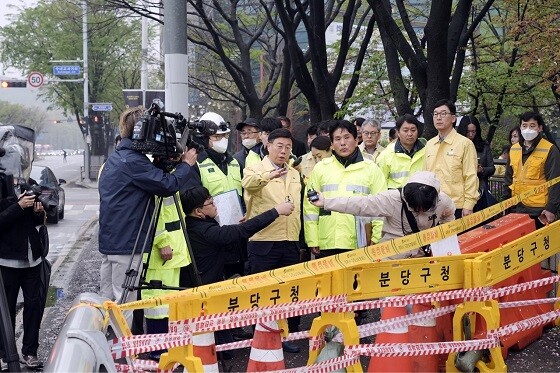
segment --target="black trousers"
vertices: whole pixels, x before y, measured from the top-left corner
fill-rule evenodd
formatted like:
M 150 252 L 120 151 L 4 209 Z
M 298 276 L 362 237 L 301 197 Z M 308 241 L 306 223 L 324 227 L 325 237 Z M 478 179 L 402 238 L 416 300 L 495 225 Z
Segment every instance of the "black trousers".
M 276 242 L 270 241 L 253 241 L 248 243 L 250 273 L 252 274 L 279 268 L 299 263 L 299 250 L 298 243 L 294 241 L 280 241 Z M 290 332 L 294 332 L 298 331 L 300 322 L 300 316 L 287 318 L 288 325 Z
M 0 270 L 2 275 L 12 326 L 15 330 L 16 309 L 18 294 L 21 287 L 24 299 L 23 318 L 23 331 L 22 354 L 37 356 L 39 341 L 39 331 L 44 310 L 43 301 L 40 296 L 39 290 L 41 282 L 39 275 L 40 273 L 40 265 L 30 268 L 12 268 L 0 266 Z M 5 357 L 5 352 L 3 346 L 0 349 L 0 357 Z

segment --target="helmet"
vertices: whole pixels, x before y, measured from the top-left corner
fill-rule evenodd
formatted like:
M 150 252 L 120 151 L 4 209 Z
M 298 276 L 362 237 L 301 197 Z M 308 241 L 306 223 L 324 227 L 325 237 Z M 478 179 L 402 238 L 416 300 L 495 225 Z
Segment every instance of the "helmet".
M 199 119 L 201 121 L 209 121 L 215 123 L 218 128 L 216 134 L 223 134 L 228 133 L 230 132 L 229 123 L 224 120 L 222 116 L 216 113 L 212 112 L 206 112 L 206 113 L 202 115 Z

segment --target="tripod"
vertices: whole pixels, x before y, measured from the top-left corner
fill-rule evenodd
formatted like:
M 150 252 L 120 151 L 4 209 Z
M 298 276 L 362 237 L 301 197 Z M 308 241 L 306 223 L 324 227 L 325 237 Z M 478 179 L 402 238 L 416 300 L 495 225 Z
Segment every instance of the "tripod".
M 124 303 L 127 298 L 130 291 L 150 289 L 182 290 L 187 289 L 183 287 L 169 286 L 159 281 L 152 280 L 149 284 L 145 282 L 146 274 L 149 265 L 155 233 L 158 223 L 164 198 L 155 196 L 150 198 L 147 202 L 131 256 L 123 285 L 123 292 L 118 304 Z M 179 221 L 191 263 L 187 268 L 191 284 L 198 286 L 202 283 L 196 264 L 193 252 L 188 237 L 182 209 L 177 198 L 177 194 L 173 194 L 173 198 L 175 209 L 179 218 Z M 136 267 L 133 269 L 134 258 L 140 237 L 144 227 L 149 210 L 150 205 L 155 202 L 155 207 L 149 222 L 147 233 L 140 254 L 140 260 L 136 263 Z M 140 272 L 140 268 L 143 256 L 147 249 L 149 250 L 146 264 L 142 270 L 142 274 L 140 278 L 140 286 L 135 285 L 137 276 Z

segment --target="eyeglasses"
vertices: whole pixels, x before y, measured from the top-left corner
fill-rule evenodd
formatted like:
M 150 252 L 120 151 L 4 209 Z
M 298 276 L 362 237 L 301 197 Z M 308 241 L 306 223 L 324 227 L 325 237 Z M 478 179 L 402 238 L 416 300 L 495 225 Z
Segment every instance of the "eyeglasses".
M 210 139 L 217 141 L 221 140 L 223 138 L 229 139 L 229 133 L 225 133 L 223 134 L 215 134 L 210 136 Z
M 292 146 L 290 145 L 274 144 L 271 144 L 273 148 L 274 148 L 279 151 L 285 150 L 287 152 L 291 152 L 292 148 Z
M 260 131 L 244 131 L 240 132 L 240 135 L 243 136 L 247 136 L 249 135 L 258 133 Z
M 201 207 L 205 207 L 210 205 L 214 205 L 214 201 L 212 197 L 209 202 L 202 205 Z
M 375 131 L 370 132 L 366 131 L 362 131 L 362 136 L 368 137 L 371 136 L 375 136 L 379 134 L 381 132 Z
M 452 113 L 448 112 L 442 112 L 438 113 L 434 112 L 433 115 L 434 118 L 439 118 L 437 117 L 444 118 L 448 115 L 453 115 Z

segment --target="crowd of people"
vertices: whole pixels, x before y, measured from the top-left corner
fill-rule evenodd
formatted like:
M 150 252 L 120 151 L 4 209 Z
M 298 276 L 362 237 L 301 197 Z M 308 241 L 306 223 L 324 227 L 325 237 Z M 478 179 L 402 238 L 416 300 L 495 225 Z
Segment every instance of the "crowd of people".
M 235 126 L 241 139 L 242 148 L 233 155 L 228 152 L 231 128 L 222 116 L 212 112 L 203 114 L 204 128 L 191 134 L 204 149 L 197 154 L 193 149 L 184 151 L 173 172 L 166 172 L 152 163 L 146 155 L 132 149 L 131 135 L 134 125 L 143 113 L 141 108 L 127 109 L 120 118 L 121 142 L 107 160 L 99 179 L 100 207 L 99 249 L 103 256 L 101 271 L 101 296 L 118 301 L 138 299 L 136 291 L 129 291 L 126 300 L 121 298 L 132 255 L 133 261 L 143 261 L 147 270 L 143 280 L 160 280 L 165 286 L 143 290 L 141 296 L 146 298 L 183 288 L 269 270 L 362 248 L 379 242 L 403 236 L 469 215 L 494 203 L 489 192 L 488 178 L 496 172 L 489 145 L 483 140 L 479 120 L 465 115 L 458 124 L 455 104 L 447 99 L 435 103 L 432 115 L 438 135 L 427 141 L 422 137 L 424 124 L 411 114 L 397 119 L 393 139 L 384 147 L 380 145 L 381 126 L 375 119 L 327 120 L 307 126 L 307 144 L 294 139 L 289 118 L 247 118 Z M 559 151 L 539 113 L 525 113 L 520 118 L 520 126 L 509 137 L 517 139 L 505 156 L 504 178 L 508 196 L 520 194 L 560 175 Z M 540 227 L 555 220 L 560 204 L 560 183 L 523 200 L 513 211 L 529 214 Z M 149 333 L 165 333 L 168 319 L 168 307 L 161 306 L 144 314 Z M 249 337 L 251 330 L 236 329 L 216 334 L 218 344 Z M 151 232 L 144 223 L 153 213 L 161 197 L 158 225 Z M 430 255 L 430 249 L 425 247 L 391 258 L 398 259 Z M 299 330 L 299 317 L 288 319 L 290 333 Z M 298 353 L 299 346 L 285 341 L 284 351 Z M 145 241 L 154 243 L 142 256 L 142 246 L 135 243 Z M 129 319 L 135 333 L 143 333 L 142 325 Z M 181 227 L 183 221 L 190 243 L 190 253 Z M 160 354 L 154 353 L 149 356 L 157 360 Z

